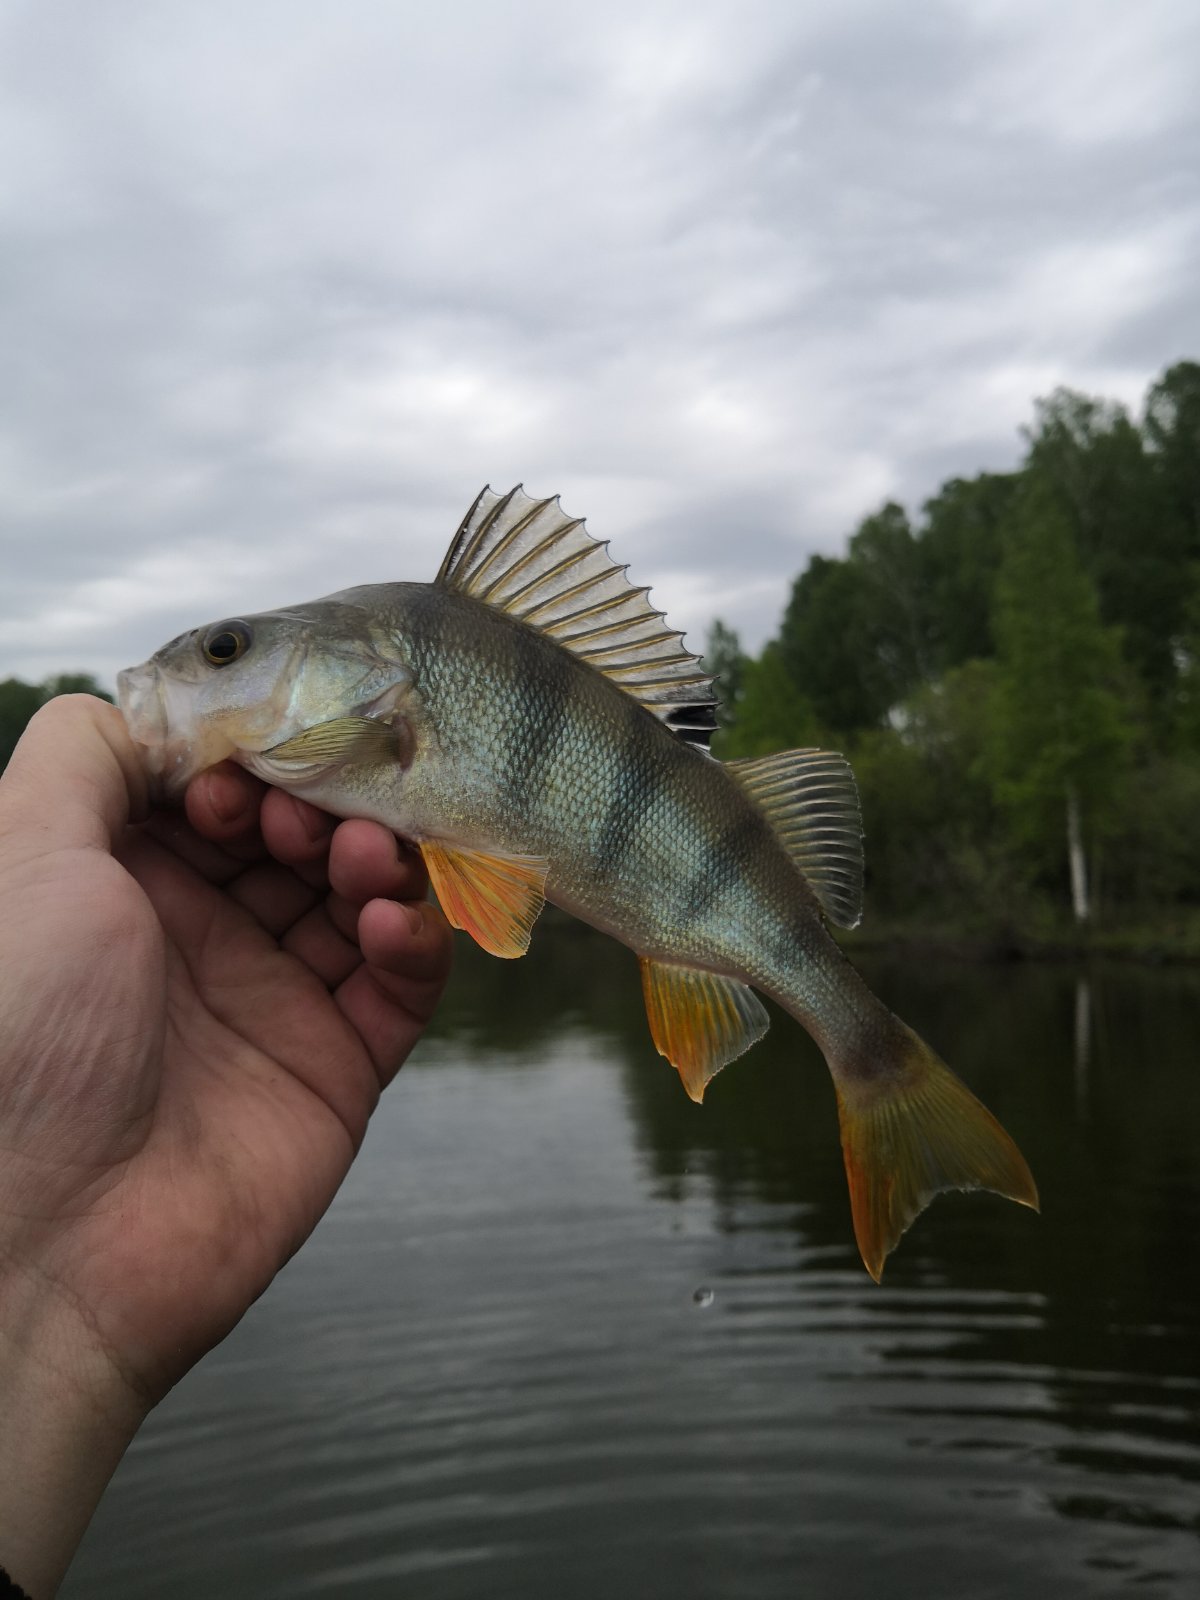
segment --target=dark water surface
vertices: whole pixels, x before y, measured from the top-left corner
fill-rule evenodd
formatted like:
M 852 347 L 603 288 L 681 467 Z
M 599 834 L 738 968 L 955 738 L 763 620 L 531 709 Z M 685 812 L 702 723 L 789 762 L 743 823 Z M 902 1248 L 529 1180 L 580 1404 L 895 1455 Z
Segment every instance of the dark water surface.
M 1043 1217 L 983 1195 L 941 1198 L 904 1241 L 877 1289 L 854 1253 L 830 1084 L 816 1051 L 790 1018 L 717 1080 L 698 1109 L 649 1046 L 633 957 L 577 926 L 547 921 L 526 961 L 504 964 L 465 949 L 440 1023 L 385 1100 L 353 1175 L 319 1232 L 235 1333 L 159 1409 L 125 1461 L 63 1592 L 76 1600 L 275 1596 L 555 1597 L 817 1597 L 1192 1597 L 1200 1593 L 1200 980 L 1196 971 L 859 962 L 877 991 L 943 1053 L 1016 1134 L 1042 1186 Z

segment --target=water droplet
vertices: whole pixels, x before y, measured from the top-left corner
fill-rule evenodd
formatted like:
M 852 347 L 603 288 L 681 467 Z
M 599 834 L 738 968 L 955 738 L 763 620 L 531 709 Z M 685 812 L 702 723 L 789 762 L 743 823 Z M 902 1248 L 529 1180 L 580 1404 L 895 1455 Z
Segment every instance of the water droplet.
M 715 1296 L 714 1291 L 706 1286 L 700 1286 L 695 1289 L 692 1297 L 695 1304 L 701 1307 L 708 1307 L 714 1302 Z

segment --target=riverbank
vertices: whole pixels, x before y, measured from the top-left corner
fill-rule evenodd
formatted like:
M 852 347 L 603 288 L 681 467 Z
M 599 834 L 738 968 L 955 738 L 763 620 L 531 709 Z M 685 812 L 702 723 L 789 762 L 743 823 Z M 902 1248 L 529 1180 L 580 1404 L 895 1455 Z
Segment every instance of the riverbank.
M 859 950 L 894 950 L 915 956 L 926 955 L 970 961 L 1063 961 L 1105 957 L 1157 965 L 1171 962 L 1200 963 L 1200 908 L 1160 919 L 1121 923 L 1102 921 L 1085 929 L 1050 916 L 1032 917 L 1023 923 L 1005 926 L 943 919 L 892 919 L 868 917 L 858 929 L 838 934 L 839 943 L 851 954 Z

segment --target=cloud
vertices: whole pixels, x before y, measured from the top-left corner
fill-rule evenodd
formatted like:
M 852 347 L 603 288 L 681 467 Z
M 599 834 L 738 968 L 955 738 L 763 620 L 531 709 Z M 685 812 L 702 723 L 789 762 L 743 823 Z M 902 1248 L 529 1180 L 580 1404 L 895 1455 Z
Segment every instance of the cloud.
M 857 521 L 890 495 L 919 504 L 947 474 L 1014 465 L 1033 397 L 1061 382 L 1135 401 L 1157 370 L 1200 345 L 1192 266 L 1200 239 L 1200 117 L 1191 83 L 1200 19 L 1187 4 L 1041 6 L 973 0 L 904 12 L 879 0 L 831 8 L 778 3 L 556 4 L 331 7 L 303 0 L 165 8 L 142 0 L 85 8 L 44 0 L 0 15 L 0 675 L 86 667 L 106 678 L 190 623 L 392 577 L 431 577 L 460 515 L 484 480 L 561 494 L 697 643 L 718 612 L 757 646 L 775 626 L 791 580 L 813 550 L 836 550 Z

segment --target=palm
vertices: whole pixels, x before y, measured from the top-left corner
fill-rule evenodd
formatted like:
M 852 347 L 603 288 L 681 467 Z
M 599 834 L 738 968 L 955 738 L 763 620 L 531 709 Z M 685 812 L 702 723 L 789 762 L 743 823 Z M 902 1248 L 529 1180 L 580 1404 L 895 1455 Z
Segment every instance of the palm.
M 61 1029 L 44 1028 L 40 1038 L 5 1042 L 25 1050 L 24 1128 L 5 1107 L 20 1159 L 9 1181 L 33 1171 L 42 1226 L 53 1232 L 54 1275 L 74 1301 L 95 1309 L 96 1331 L 111 1349 L 121 1350 L 141 1386 L 157 1394 L 228 1330 L 313 1227 L 346 1172 L 382 1085 L 416 1038 L 444 980 L 447 947 L 443 929 L 428 915 L 437 948 L 399 974 L 368 967 L 352 935 L 368 891 L 420 893 L 419 873 L 372 824 L 345 824 L 327 865 L 328 837 L 291 871 L 239 840 L 240 858 L 177 825 L 158 838 L 131 830 L 118 859 L 82 850 L 70 864 L 48 855 L 21 897 L 37 925 L 5 926 L 5 964 L 52 1019 L 63 994 L 104 997 L 104 1006 L 84 1008 L 90 1026 L 69 1052 L 61 1050 Z M 263 831 L 286 847 L 296 842 L 294 803 L 274 794 L 263 806 Z M 21 952 L 57 951 L 52 974 Z M 359 894 L 327 894 L 328 871 L 338 880 Z

